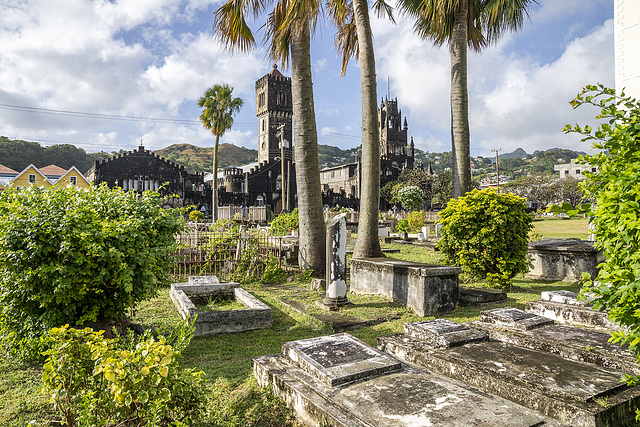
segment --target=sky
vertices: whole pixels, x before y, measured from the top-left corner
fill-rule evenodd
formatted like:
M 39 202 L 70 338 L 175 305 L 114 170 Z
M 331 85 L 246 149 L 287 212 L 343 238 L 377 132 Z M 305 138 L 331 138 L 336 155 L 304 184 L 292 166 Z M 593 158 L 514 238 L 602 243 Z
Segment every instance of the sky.
M 250 23 L 257 34 L 258 45 L 249 53 L 229 52 L 212 33 L 212 13 L 222 5 L 222 0 L 0 0 L 0 134 L 9 138 L 36 141 L 43 145 L 72 144 L 89 152 L 131 150 L 142 144 L 151 151 L 183 142 L 206 148 L 214 145 L 214 137 L 200 123 L 198 100 L 212 85 L 228 83 L 245 103 L 230 129 L 220 141 L 257 150 L 258 121 L 255 115 L 255 81 L 273 69 L 262 43 L 262 18 Z M 469 112 L 472 156 L 494 156 L 493 149 L 506 153 L 522 147 L 527 153 L 556 147 L 588 152 L 591 147 L 576 136 L 561 133 L 565 123 L 593 124 L 596 111 L 585 106 L 573 111 L 568 103 L 586 84 L 614 85 L 613 0 L 540 0 L 529 8 L 529 17 L 517 33 L 505 33 L 498 43 L 468 56 Z M 378 98 L 394 97 L 408 122 L 408 134 L 422 151 L 435 152 L 450 151 L 450 58 L 447 45 L 438 48 L 414 35 L 412 20 L 397 15 L 395 25 L 387 19 L 378 19 L 372 12 Z M 347 149 L 361 144 L 361 121 L 359 65 L 352 61 L 344 78 L 340 78 L 340 60 L 334 48 L 334 29 L 325 21 L 317 28 L 311 51 L 318 143 Z M 288 77 L 290 69 L 280 69 Z

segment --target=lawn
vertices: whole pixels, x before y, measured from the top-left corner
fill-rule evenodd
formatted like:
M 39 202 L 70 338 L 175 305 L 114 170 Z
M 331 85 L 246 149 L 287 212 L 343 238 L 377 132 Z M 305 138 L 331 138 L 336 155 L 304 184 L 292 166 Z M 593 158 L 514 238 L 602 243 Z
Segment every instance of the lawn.
M 543 237 L 564 238 L 569 238 L 585 240 L 588 235 L 588 220 L 581 218 L 564 219 L 562 218 L 545 218 L 534 220 L 534 226 L 535 232 L 539 234 Z
M 272 308 L 274 327 L 255 331 L 198 338 L 194 339 L 184 353 L 183 365 L 203 371 L 208 379 L 208 411 L 199 425 L 206 426 L 298 426 L 289 411 L 267 391 L 259 389 L 252 378 L 251 361 L 252 357 L 279 353 L 284 342 L 331 334 L 333 329 L 310 315 L 317 312 L 314 303 L 322 298 L 322 293 L 311 290 L 308 279 L 300 277 L 293 281 L 272 285 L 254 283 L 241 285 Z M 52 422 L 57 417 L 46 396 L 39 392 L 42 367 L 17 364 L 0 355 L 0 425 L 5 426 L 22 426 L 34 419 L 33 426 L 59 425 Z M 361 296 L 348 294 L 354 306 L 342 309 L 340 314 L 367 319 L 385 317 L 391 320 L 349 332 L 374 347 L 377 337 L 402 332 L 404 323 L 425 320 L 403 306 L 378 296 Z M 541 291 L 556 289 L 578 290 L 578 285 L 561 282 L 542 282 L 516 277 L 505 302 L 481 306 L 461 306 L 445 317 L 457 322 L 464 322 L 478 319 L 482 310 L 506 306 L 524 309 L 525 302 L 539 299 Z M 169 299 L 169 288 L 161 288 L 157 296 L 139 305 L 132 315 L 132 321 L 161 329 L 171 328 L 182 321 Z M 390 257 L 438 264 L 441 255 L 425 247 L 402 245 L 384 245 L 401 250 Z M 573 220 L 548 220 L 542 222 L 546 230 L 561 230 L 586 228 L 586 222 Z M 298 313 L 283 302 L 295 300 L 308 305 L 310 310 L 305 314 Z M 481 282 L 473 286 L 484 286 Z

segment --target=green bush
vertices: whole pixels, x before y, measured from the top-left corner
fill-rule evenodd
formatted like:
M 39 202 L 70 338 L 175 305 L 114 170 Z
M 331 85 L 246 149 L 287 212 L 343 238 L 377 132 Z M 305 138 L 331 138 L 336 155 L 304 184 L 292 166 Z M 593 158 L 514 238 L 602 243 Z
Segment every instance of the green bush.
M 586 172 L 587 180 L 583 184 L 587 198 L 595 198 L 595 207 L 588 213 L 592 218 L 591 224 L 595 231 L 596 246 L 603 251 L 605 262 L 599 265 L 600 270 L 596 281 L 585 275 L 583 292 L 595 298 L 593 302 L 594 308 L 608 311 L 609 319 L 624 327 L 612 333 L 612 341 L 627 344 L 640 361 L 640 217 L 638 213 L 640 204 L 640 102 L 601 85 L 587 87 L 571 103 L 574 108 L 586 104 L 596 106 L 600 111 L 596 118 L 601 124 L 596 128 L 566 125 L 564 131 L 585 134 L 584 142 L 591 142 L 597 153 L 579 158 L 598 169 L 596 173 Z M 627 377 L 630 384 L 640 383 L 640 376 Z M 569 210 L 569 215 L 575 215 L 578 210 Z M 640 410 L 635 418 L 640 421 Z
M 406 219 L 400 219 L 395 227 L 398 232 L 407 232 L 407 233 L 411 231 L 411 229 L 409 225 L 409 221 Z
M 132 339 L 124 345 L 116 340 L 103 338 L 102 331 L 95 332 L 89 328 L 75 329 L 65 326 L 51 329 L 46 339 L 50 347 L 45 353 L 47 359 L 44 365 L 42 391 L 48 394 L 66 426 L 147 426 L 188 425 L 203 412 L 205 400 L 203 373 L 181 368 L 178 364 L 181 351 L 188 345 L 193 328 L 192 324 L 179 330 L 169 340 L 174 339 L 175 346 L 170 345 L 168 340 L 162 335 L 155 338 L 148 332 L 139 340 Z
M 422 228 L 425 224 L 425 213 L 421 210 L 419 211 L 414 211 L 409 213 L 407 217 L 408 225 L 411 231 L 417 232 L 421 231 Z
M 298 208 L 296 208 L 290 213 L 283 213 L 279 215 L 271 222 L 270 235 L 280 236 L 281 235 L 288 235 L 293 230 L 299 230 L 299 219 Z
M 189 213 L 189 220 L 192 221 L 201 221 L 203 218 L 204 220 L 204 213 L 198 210 L 191 210 Z
M 124 317 L 126 309 L 153 295 L 157 286 L 168 282 L 173 263 L 171 252 L 175 245 L 175 234 L 180 230 L 180 219 L 175 212 L 161 208 L 160 196 L 156 193 L 146 192 L 140 195 L 102 186 L 88 189 L 77 188 L 39 187 L 9 188 L 0 194 L 0 343 L 7 353 L 26 359 L 39 359 L 44 348 L 40 337 L 51 328 L 66 324 L 83 324 L 89 321 L 118 320 Z
M 441 231 L 442 237 L 437 246 L 446 257 L 446 262 L 461 266 L 466 279 L 485 279 L 491 283 L 500 287 L 507 287 L 516 274 L 528 271 L 530 264 L 527 256 L 528 248 L 528 234 L 532 227 L 532 217 L 526 213 L 524 199 L 508 193 L 499 194 L 492 190 L 474 190 L 465 196 L 450 201 L 446 208 L 440 214 Z

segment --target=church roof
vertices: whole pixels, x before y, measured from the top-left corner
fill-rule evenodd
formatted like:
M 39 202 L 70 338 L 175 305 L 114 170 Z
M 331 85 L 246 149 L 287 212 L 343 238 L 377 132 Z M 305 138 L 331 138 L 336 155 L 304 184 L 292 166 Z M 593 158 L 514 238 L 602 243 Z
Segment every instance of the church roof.
M 273 68 L 269 75 L 274 76 L 284 76 L 278 71 L 277 67 L 277 64 L 273 64 Z

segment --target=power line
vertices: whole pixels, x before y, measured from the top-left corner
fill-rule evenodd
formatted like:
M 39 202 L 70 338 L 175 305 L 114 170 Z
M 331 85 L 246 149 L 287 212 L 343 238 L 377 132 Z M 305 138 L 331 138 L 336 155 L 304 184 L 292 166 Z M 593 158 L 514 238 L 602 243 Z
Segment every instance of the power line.
M 43 114 L 58 115 L 86 118 L 125 121 L 164 123 L 193 124 L 203 124 L 198 120 L 178 119 L 151 117 L 129 116 L 110 114 L 73 111 L 69 110 L 53 109 L 40 108 L 0 103 L 0 109 L 26 112 Z M 237 122 L 233 125 L 248 125 L 248 123 Z

